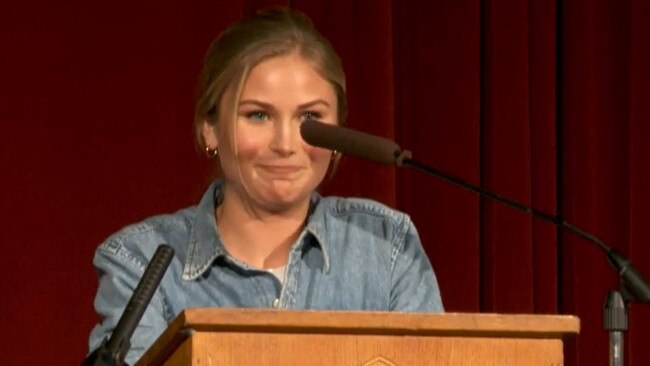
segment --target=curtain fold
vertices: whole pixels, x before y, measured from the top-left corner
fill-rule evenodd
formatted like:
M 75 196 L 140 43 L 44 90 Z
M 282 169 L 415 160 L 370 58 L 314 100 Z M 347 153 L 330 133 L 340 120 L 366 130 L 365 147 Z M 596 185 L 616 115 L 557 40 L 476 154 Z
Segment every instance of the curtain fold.
M 630 4 L 631 19 L 630 24 L 630 53 L 630 67 L 626 74 L 630 79 L 630 98 L 629 102 L 630 134 L 629 156 L 630 164 L 629 222 L 626 228 L 630 231 L 628 248 L 623 248 L 628 257 L 633 259 L 635 265 L 646 277 L 650 275 L 650 230 L 648 208 L 650 201 L 650 167 L 648 161 L 650 157 L 650 87 L 650 47 L 648 43 L 648 34 L 650 34 L 650 2 L 634 0 Z M 647 346 L 650 342 L 650 305 L 644 305 L 632 304 L 630 312 L 630 328 L 627 340 L 628 353 L 631 364 L 637 365 L 650 364 L 650 356 L 647 350 Z
M 513 198 L 529 205 L 531 194 L 531 143 L 529 109 L 529 42 L 528 3 L 514 0 L 483 3 L 482 39 L 481 106 L 481 185 L 488 189 Z M 528 312 L 532 310 L 532 291 L 516 291 L 521 288 L 532 288 L 532 252 L 531 217 L 488 199 L 482 199 L 482 216 L 481 239 L 483 268 L 481 284 L 483 288 L 482 299 L 482 310 L 493 312 Z

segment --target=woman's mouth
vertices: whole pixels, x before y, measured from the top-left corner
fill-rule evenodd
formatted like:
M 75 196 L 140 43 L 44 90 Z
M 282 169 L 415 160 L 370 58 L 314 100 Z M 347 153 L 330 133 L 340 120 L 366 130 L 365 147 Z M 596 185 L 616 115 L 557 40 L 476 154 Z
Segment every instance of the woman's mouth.
M 304 167 L 297 165 L 260 165 L 261 169 L 270 174 L 280 176 L 290 176 L 295 174 L 301 171 Z

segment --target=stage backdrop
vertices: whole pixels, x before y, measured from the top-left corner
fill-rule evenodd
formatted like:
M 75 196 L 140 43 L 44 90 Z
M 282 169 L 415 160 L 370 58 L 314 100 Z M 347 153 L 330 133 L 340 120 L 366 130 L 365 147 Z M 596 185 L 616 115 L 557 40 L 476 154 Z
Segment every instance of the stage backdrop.
M 433 0 L 157 1 L 65 2 L 4 0 L 0 5 L 0 43 L 1 199 L 0 362 L 4 365 L 73 365 L 86 356 L 88 332 L 97 320 L 91 307 L 97 283 L 91 262 L 94 249 L 107 235 L 136 220 L 194 204 L 211 178 L 211 163 L 192 148 L 192 121 L 195 84 L 205 49 L 218 33 L 242 15 L 273 4 L 292 6 L 308 14 L 341 54 L 349 81 L 349 126 L 394 139 L 421 161 L 564 219 L 596 235 L 628 256 L 646 276 L 650 276 L 650 193 L 650 67 L 650 2 L 639 0 L 576 0 L 568 2 L 540 0 Z M 607 363 L 607 335 L 602 329 L 602 304 L 608 290 L 618 288 L 618 278 L 596 246 L 543 222 L 419 173 L 346 158 L 333 182 L 322 188 L 328 193 L 375 198 L 412 215 L 437 273 L 447 311 L 577 314 L 582 320 L 582 334 L 568 345 L 568 365 L 602 365 Z M 625 352 L 630 365 L 650 365 L 650 307 L 633 304 Z

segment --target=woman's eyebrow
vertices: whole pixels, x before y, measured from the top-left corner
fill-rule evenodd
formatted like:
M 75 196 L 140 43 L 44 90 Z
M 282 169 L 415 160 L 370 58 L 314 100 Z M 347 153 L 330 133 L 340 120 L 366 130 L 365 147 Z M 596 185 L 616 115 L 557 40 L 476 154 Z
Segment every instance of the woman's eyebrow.
M 259 100 L 253 99 L 248 99 L 239 101 L 239 106 L 251 105 L 258 106 L 269 109 L 274 109 L 273 105 Z M 329 103 L 323 99 L 318 99 L 299 105 L 297 108 L 301 110 L 310 108 L 315 106 L 320 105 L 327 107 L 331 107 Z
M 239 102 L 239 106 L 251 104 L 251 105 L 260 106 L 266 108 L 272 109 L 273 107 L 270 103 L 266 103 L 258 100 L 252 99 L 249 99 L 245 100 L 240 100 Z
M 322 99 L 318 99 L 313 101 L 302 104 L 297 107 L 300 109 L 305 109 L 313 107 L 317 105 L 322 105 L 326 107 L 330 107 L 330 104 L 326 101 Z

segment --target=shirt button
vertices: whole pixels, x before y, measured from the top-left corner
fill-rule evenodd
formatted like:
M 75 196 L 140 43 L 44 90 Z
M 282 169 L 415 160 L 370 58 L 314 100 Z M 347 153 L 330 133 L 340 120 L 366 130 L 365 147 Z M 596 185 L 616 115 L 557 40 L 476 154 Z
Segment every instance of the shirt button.
M 280 301 L 279 298 L 276 298 L 272 303 L 272 307 L 277 309 L 277 307 L 278 309 L 280 305 Z

